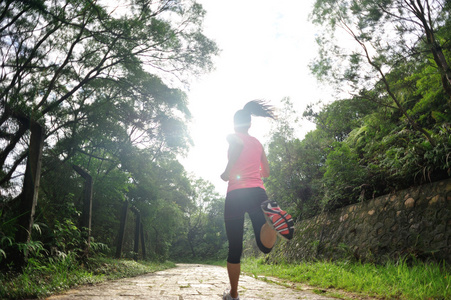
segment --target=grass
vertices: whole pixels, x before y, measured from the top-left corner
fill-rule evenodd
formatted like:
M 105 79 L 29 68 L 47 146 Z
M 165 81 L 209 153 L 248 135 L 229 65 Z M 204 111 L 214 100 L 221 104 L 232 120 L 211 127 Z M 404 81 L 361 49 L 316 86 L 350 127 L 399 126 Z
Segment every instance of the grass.
M 410 264 L 405 261 L 388 263 L 384 265 L 366 264 L 355 262 L 304 262 L 296 264 L 265 264 L 263 259 L 247 258 L 242 261 L 242 271 L 253 276 L 269 276 L 296 283 L 301 283 L 313 286 L 318 293 L 343 299 L 347 298 L 345 291 L 363 297 L 367 296 L 384 299 L 411 299 L 434 300 L 451 299 L 451 271 L 449 267 L 435 263 L 425 263 L 418 261 Z M 56 261 L 50 260 L 45 263 L 31 259 L 21 274 L 0 274 L 0 299 L 42 298 L 65 290 L 78 285 L 134 276 L 166 269 L 176 266 L 171 262 L 160 263 L 144 261 L 120 260 L 99 257 L 90 259 L 82 263 L 77 263 L 75 258 L 69 256 Z M 199 263 L 225 266 L 225 261 L 206 261 L 192 260 L 183 263 Z
M 242 262 L 242 272 L 253 274 L 256 277 L 260 275 L 276 277 L 293 282 L 304 283 L 319 288 L 322 292 L 326 289 L 341 290 L 362 295 L 386 299 L 438 299 L 451 299 L 451 271 L 448 267 L 435 263 L 414 262 L 409 264 L 404 261 L 388 263 L 384 265 L 366 264 L 355 262 L 304 262 L 297 264 L 283 264 L 271 265 L 263 263 L 263 259 L 247 258 Z
M 31 259 L 21 274 L 0 274 L 0 299 L 9 299 L 42 298 L 63 291 L 81 284 L 96 283 L 108 280 L 130 277 L 174 267 L 176 264 L 169 262 L 161 263 L 145 261 L 119 260 L 100 257 L 90 259 L 82 263 L 77 263 L 72 257 L 66 257 L 57 261 L 50 260 L 45 263 Z

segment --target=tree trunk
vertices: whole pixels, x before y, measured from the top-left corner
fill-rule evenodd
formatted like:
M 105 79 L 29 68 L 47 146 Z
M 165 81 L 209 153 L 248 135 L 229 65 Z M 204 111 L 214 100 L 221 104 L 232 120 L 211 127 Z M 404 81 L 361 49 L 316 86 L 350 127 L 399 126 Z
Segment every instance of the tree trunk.
M 91 226 L 92 212 L 92 206 L 93 184 L 93 180 L 91 175 L 80 167 L 73 164 L 73 169 L 80 175 L 85 179 L 84 191 L 83 204 L 83 208 L 81 220 L 81 224 L 82 229 L 85 233 L 87 243 L 85 251 L 85 255 L 87 256 L 89 251 L 90 245 Z
M 128 205 L 129 205 L 128 201 L 125 201 L 123 205 L 121 216 L 119 233 L 118 238 L 115 257 L 120 260 L 121 256 L 122 250 L 126 224 L 128 211 Z
M 34 219 L 35 209 L 37 203 L 41 169 L 41 164 L 43 144 L 45 136 L 43 128 L 37 123 L 31 122 L 31 133 L 28 158 L 25 173 L 22 193 L 20 197 L 20 207 L 21 215 L 18 219 L 17 227 L 18 229 L 15 238 L 16 243 L 27 243 L 30 241 L 32 228 Z M 25 250 L 24 252 L 16 251 L 13 256 L 16 267 L 21 267 L 27 261 L 28 252 Z
M 134 250 L 134 260 L 137 261 L 138 259 L 139 245 L 140 227 L 141 222 L 140 217 L 140 215 L 138 211 L 135 212 L 136 222 L 135 231 Z
M 190 249 L 192 253 L 192 257 L 194 258 L 196 257 L 196 253 L 195 252 L 193 242 L 192 244 L 193 239 L 191 234 L 190 233 L 189 231 L 188 234 L 188 242 Z
M 141 222 L 140 227 L 141 242 L 142 254 L 142 259 L 145 260 L 146 258 L 146 254 L 145 243 L 144 234 L 143 225 Z
M 420 1 L 410 1 L 410 3 L 413 8 L 412 10 L 417 17 L 420 21 L 423 27 L 426 38 L 426 42 L 429 46 L 435 62 L 436 62 L 437 68 L 440 73 L 442 81 L 442 85 L 445 91 L 448 96 L 448 104 L 450 103 L 451 93 L 451 70 L 447 60 L 443 52 L 442 47 L 436 37 L 431 19 L 427 19 L 426 11 L 431 11 L 429 6 L 427 6 L 427 10 Z

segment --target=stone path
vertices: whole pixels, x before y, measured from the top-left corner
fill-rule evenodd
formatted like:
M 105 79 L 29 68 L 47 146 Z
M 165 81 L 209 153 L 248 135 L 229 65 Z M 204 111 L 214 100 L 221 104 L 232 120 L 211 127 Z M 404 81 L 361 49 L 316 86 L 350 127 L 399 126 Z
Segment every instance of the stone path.
M 226 269 L 222 267 L 193 264 L 178 264 L 176 268 L 125 279 L 104 282 L 100 284 L 89 285 L 70 290 L 63 294 L 51 296 L 47 300 L 75 300 L 90 299 L 94 300 L 133 299 L 187 300 L 192 299 L 205 300 L 222 299 L 223 291 L 228 287 L 228 278 Z M 300 299 L 319 300 L 334 299 L 312 293 L 307 286 L 302 288 L 302 290 L 286 287 L 278 284 L 265 282 L 251 277 L 241 275 L 239 290 L 241 300 L 291 300 Z

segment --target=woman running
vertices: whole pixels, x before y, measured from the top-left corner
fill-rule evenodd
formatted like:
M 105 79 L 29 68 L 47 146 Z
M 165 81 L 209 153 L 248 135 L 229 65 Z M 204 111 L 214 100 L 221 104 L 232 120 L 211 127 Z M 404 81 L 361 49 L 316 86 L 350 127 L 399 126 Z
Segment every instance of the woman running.
M 234 116 L 234 124 L 235 134 L 228 135 L 227 140 L 229 144 L 228 155 L 228 161 L 225 171 L 221 174 L 221 178 L 228 183 L 224 215 L 226 231 L 229 244 L 227 263 L 228 274 L 231 287 L 229 291 L 224 291 L 223 300 L 232 300 L 239 299 L 238 292 L 238 284 L 240 273 L 240 260 L 242 252 L 244 221 L 244 216 L 247 212 L 252 222 L 255 238 L 259 249 L 264 253 L 269 253 L 275 244 L 278 235 L 290 240 L 293 236 L 293 221 L 290 215 L 279 208 L 276 202 L 269 201 L 264 187 L 262 177 L 269 177 L 269 164 L 262 145 L 256 138 L 249 135 L 248 131 L 251 125 L 251 115 L 274 118 L 273 108 L 261 101 L 255 100 L 247 103 L 242 110 L 237 111 Z

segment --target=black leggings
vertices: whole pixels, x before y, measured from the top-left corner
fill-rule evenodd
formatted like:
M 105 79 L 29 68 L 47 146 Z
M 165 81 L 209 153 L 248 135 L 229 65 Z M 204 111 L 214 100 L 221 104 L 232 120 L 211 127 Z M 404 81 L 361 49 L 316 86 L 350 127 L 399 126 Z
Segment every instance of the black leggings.
M 225 201 L 225 209 L 224 213 L 225 225 L 229 246 L 227 262 L 236 264 L 240 262 L 243 246 L 244 216 L 246 212 L 247 212 L 252 222 L 255 237 L 257 245 L 263 253 L 269 253 L 272 248 L 266 248 L 261 242 L 260 237 L 261 227 L 267 222 L 260 206 L 262 202 L 268 199 L 267 195 L 264 189 L 260 188 L 245 188 L 228 192 Z

